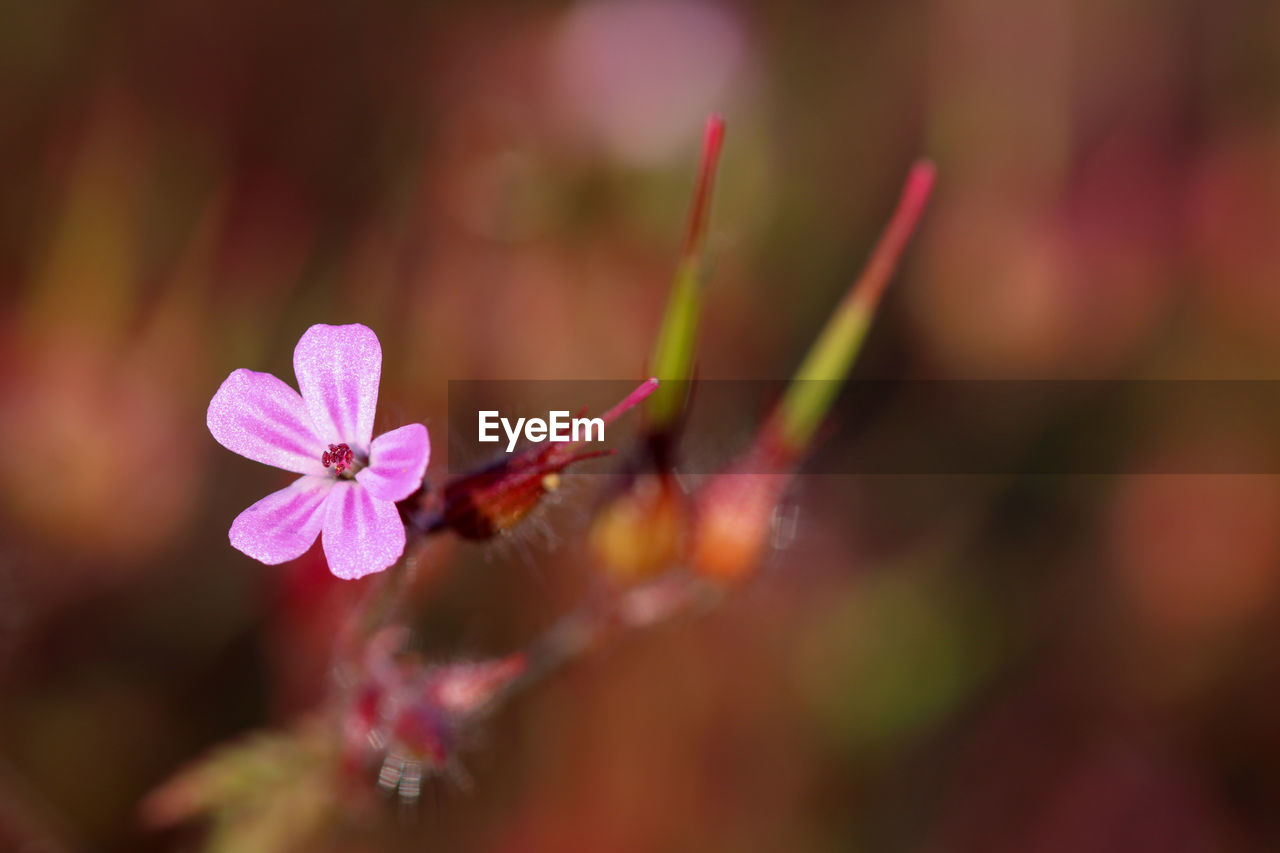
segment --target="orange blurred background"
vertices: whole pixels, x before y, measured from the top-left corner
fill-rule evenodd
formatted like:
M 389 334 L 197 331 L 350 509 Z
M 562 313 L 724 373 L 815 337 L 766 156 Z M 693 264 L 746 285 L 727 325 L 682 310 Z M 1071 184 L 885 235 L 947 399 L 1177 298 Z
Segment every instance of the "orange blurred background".
M 950 0 L 826 3 L 607 0 L 579 3 L 60 1 L 8 5 L 0 33 L 0 460 L 0 837 L 47 839 L 51 849 L 191 849 L 199 835 L 148 831 L 138 800 L 206 748 L 254 728 L 283 725 L 324 697 L 329 631 L 357 588 L 328 578 L 317 549 L 292 566 L 262 567 L 229 548 L 225 533 L 235 514 L 286 479 L 218 448 L 204 426 L 205 406 L 228 371 L 244 366 L 289 378 L 292 345 L 311 323 L 364 322 L 385 348 L 380 418 L 427 423 L 443 460 L 448 379 L 636 378 L 650 352 L 678 247 L 705 114 L 722 112 L 729 128 L 709 237 L 716 272 L 706 292 L 700 376 L 749 379 L 786 377 L 862 262 L 913 158 L 933 157 L 941 175 L 933 206 L 881 313 L 857 375 L 884 378 L 1276 378 L 1280 339 L 1280 6 L 1263 0 Z M 852 477 L 808 469 L 793 497 L 798 533 L 759 579 L 713 613 L 636 636 L 565 671 L 503 710 L 464 758 L 472 785 L 437 782 L 409 834 L 438 850 L 1276 850 L 1280 837 L 1280 480 L 1272 476 Z M 575 603 L 589 582 L 579 543 L 591 492 L 573 489 L 508 549 L 438 543 L 414 597 L 419 644 L 442 660 L 508 652 L 530 641 Z M 1276 436 L 1225 434 L 1189 420 L 1148 453 L 1209 445 L 1246 459 L 1274 455 Z M 374 841 L 340 838 L 332 849 L 375 849 Z

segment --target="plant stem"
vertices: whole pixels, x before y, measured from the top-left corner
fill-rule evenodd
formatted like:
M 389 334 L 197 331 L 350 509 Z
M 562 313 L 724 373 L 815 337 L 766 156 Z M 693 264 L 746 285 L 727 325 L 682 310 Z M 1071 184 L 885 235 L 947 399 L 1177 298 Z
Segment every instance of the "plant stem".
M 647 410 L 651 427 L 657 432 L 671 426 L 683 411 L 687 394 L 686 382 L 691 377 L 701 310 L 702 258 L 710 207 L 725 125 L 721 117 L 714 115 L 707 120 L 700 164 L 684 240 L 659 334 L 651 361 L 651 373 L 664 383 L 648 401 Z
M 900 257 L 922 214 L 935 181 L 935 169 L 932 163 L 922 160 L 914 164 L 908 176 L 895 211 L 864 269 L 830 319 L 797 371 L 773 417 L 774 435 L 788 453 L 800 453 L 807 447 L 857 358 L 878 305 L 899 261 Z

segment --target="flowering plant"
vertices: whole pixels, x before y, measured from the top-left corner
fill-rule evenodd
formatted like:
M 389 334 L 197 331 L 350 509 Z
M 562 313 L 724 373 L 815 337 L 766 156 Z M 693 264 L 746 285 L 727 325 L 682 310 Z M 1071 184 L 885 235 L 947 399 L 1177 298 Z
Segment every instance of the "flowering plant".
M 401 557 L 405 546 L 405 528 L 395 504 L 419 489 L 430 457 L 429 434 L 422 424 L 410 424 L 372 438 L 382 361 L 381 347 L 374 332 L 361 324 L 341 326 L 314 325 L 303 334 L 294 352 L 294 366 L 301 394 L 273 375 L 243 369 L 232 372 L 208 405 L 207 425 L 221 445 L 244 457 L 303 475 L 291 485 L 256 502 L 235 519 L 229 533 L 232 546 L 270 566 L 297 558 L 322 534 L 324 552 L 333 575 L 350 580 L 387 569 Z
M 923 162 L 913 167 L 895 215 L 866 267 L 802 363 L 790 388 L 740 459 L 688 492 L 678 482 L 679 446 L 694 366 L 704 273 L 703 244 L 724 123 L 710 119 L 687 234 L 650 366 L 655 374 L 601 418 L 607 423 L 646 401 L 644 426 L 618 486 L 598 500 L 586 541 L 601 578 L 599 589 L 529 646 L 491 659 L 438 664 L 414 655 L 396 611 L 411 566 L 398 565 L 409 540 L 447 533 L 478 541 L 499 537 L 518 526 L 557 486 L 561 472 L 604 451 L 582 450 L 573 442 L 556 442 L 503 456 L 500 462 L 454 476 L 434 490 L 423 482 L 431 451 L 428 431 L 416 423 L 372 437 L 381 369 L 381 349 L 376 335 L 363 325 L 314 326 L 304 333 L 293 355 L 299 392 L 272 375 L 237 369 L 222 384 L 209 405 L 207 422 L 214 439 L 242 456 L 301 475 L 295 482 L 250 506 L 230 526 L 231 545 L 263 563 L 274 564 L 297 558 L 320 536 L 330 572 L 346 580 L 381 573 L 355 608 L 336 652 L 333 698 L 322 714 L 301 721 L 292 731 L 226 748 L 184 772 L 154 793 L 145 806 L 149 819 L 164 825 L 198 815 L 213 816 L 223 837 L 273 837 L 275 822 L 291 824 L 278 847 L 301 848 L 339 815 L 361 812 L 370 791 L 379 790 L 407 804 L 417 800 L 427 776 L 461 776 L 458 751 L 493 708 L 557 668 L 599 647 L 614 636 L 717 601 L 764 562 L 774 514 L 861 346 L 873 314 L 932 188 L 933 167 Z M 308 806 L 298 817 L 298 790 L 285 794 L 245 769 L 283 763 L 307 771 L 300 779 Z

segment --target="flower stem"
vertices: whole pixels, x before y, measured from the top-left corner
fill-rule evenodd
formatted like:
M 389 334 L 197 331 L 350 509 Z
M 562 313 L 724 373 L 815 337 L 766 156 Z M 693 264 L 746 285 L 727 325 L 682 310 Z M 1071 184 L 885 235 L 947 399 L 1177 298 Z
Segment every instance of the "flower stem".
M 702 154 L 685 236 L 659 334 L 651 361 L 651 372 L 665 384 L 648 400 L 647 409 L 651 427 L 657 432 L 670 427 L 683 411 L 687 392 L 686 381 L 691 377 L 701 308 L 701 293 L 703 273 L 702 256 L 710 207 L 725 125 L 721 116 L 713 115 L 706 122 Z

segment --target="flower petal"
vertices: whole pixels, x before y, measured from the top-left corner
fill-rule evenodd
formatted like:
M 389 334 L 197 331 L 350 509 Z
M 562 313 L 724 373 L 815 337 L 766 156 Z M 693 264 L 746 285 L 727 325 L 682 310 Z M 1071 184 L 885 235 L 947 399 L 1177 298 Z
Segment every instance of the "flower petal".
M 241 513 L 232 524 L 229 536 L 232 545 L 247 555 L 270 566 L 294 559 L 304 553 L 311 545 L 320 531 L 325 515 L 323 508 L 335 480 L 329 477 L 303 476 L 287 487 L 263 498 Z
M 336 481 L 326 505 L 322 542 L 330 570 L 338 578 L 354 579 L 383 570 L 395 563 L 403 553 L 406 539 L 404 526 L 395 503 L 376 499 L 356 481 Z
M 345 442 L 360 454 L 367 453 L 371 437 L 377 400 L 382 359 L 380 344 L 374 332 L 360 323 L 340 326 L 315 325 L 305 332 L 295 348 L 294 366 L 301 394 L 317 433 L 325 443 Z
M 369 466 L 356 474 L 356 480 L 367 489 L 375 499 L 394 502 L 405 499 L 421 485 L 430 455 L 430 443 L 427 428 L 421 424 L 410 424 L 380 435 L 370 445 Z
M 312 426 L 312 421 L 298 392 L 273 375 L 242 369 L 231 373 L 215 394 L 208 407 L 207 425 L 214 438 L 227 449 L 253 460 L 300 474 L 319 474 L 324 472 L 320 458 L 324 446 Z

